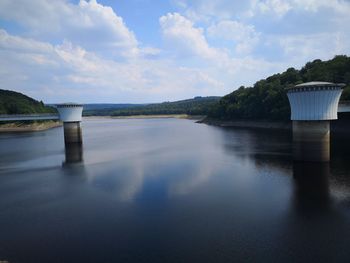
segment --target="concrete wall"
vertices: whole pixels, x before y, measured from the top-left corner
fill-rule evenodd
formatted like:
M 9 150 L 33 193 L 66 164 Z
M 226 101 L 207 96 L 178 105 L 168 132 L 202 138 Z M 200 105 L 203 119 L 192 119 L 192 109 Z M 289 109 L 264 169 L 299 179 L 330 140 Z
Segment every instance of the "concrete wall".
M 293 159 L 297 161 L 301 161 L 322 162 L 330 160 L 330 121 L 293 121 Z
M 339 100 L 342 92 L 342 88 L 333 88 L 335 89 L 319 90 L 311 90 L 311 89 L 303 91 L 298 90 L 294 91 L 288 91 L 287 95 L 291 106 L 291 120 L 328 120 L 337 119 L 337 113 Z
M 64 129 L 64 134 L 65 144 L 74 143 L 82 143 L 82 134 L 81 123 L 79 122 L 65 122 L 63 123 Z
M 64 122 L 77 122 L 82 120 L 82 116 L 83 106 L 81 105 L 57 105 L 57 109 L 59 113 L 60 117 L 60 120 Z
M 66 143 L 65 146 L 65 164 L 70 164 L 81 163 L 83 160 L 83 147 L 81 143 Z

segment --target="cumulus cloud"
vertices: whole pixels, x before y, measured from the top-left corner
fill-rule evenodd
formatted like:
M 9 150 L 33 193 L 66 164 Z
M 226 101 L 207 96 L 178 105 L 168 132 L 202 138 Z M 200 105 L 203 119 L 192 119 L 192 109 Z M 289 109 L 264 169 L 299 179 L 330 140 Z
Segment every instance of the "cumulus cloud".
M 0 19 L 5 22 L 0 32 L 0 88 L 14 89 L 50 102 L 60 101 L 97 102 L 150 102 L 181 99 L 199 95 L 223 95 L 242 85 L 251 85 L 256 81 L 292 66 L 297 67 L 316 58 L 329 59 L 338 54 L 349 54 L 350 40 L 349 18 L 350 2 L 343 0 L 251 0 L 243 1 L 221 0 L 168 0 L 176 4 L 177 12 L 148 15 L 148 19 L 159 23 L 159 28 L 153 28 L 147 23 L 141 25 L 147 34 L 136 35 L 132 29 L 128 27 L 118 10 L 93 0 L 81 0 L 75 3 L 68 0 L 0 0 Z M 157 41 L 159 31 L 163 41 Z
M 235 48 L 237 54 L 246 54 L 251 52 L 254 47 L 258 44 L 260 35 L 255 29 L 253 25 L 246 25 L 237 21 L 228 20 L 224 20 L 210 26 L 207 30 L 209 36 L 213 38 L 218 38 L 233 41 Z
M 89 50 L 100 51 L 107 49 L 110 55 L 133 56 L 137 55 L 139 51 L 138 46 L 138 42 L 133 32 L 127 28 L 122 18 L 115 13 L 112 8 L 98 3 L 94 0 L 87 1 L 82 0 L 76 5 L 64 1 L 56 0 L 35 0 L 31 1 L 21 0 L 16 1 L 8 0 L 2 0 L 0 3 L 0 17 L 12 21 L 14 21 L 28 30 L 29 35 L 47 41 L 59 41 L 66 39 Z M 8 10 L 17 10 L 10 12 Z
M 258 0 L 251 0 L 251 4 L 250 8 L 247 13 L 251 16 L 257 15 L 261 14 L 274 15 L 280 18 L 292 11 L 297 12 L 303 11 L 310 12 L 316 12 L 322 9 L 327 9 L 329 12 L 332 11 L 338 14 L 348 14 L 350 10 L 350 3 L 345 0 L 283 0 L 268 0 L 264 1 Z
M 162 31 L 163 36 L 168 43 L 182 56 L 189 56 L 193 55 L 204 58 L 209 59 L 216 59 L 222 57 L 223 54 L 218 50 L 214 48 L 210 47 L 205 38 L 202 28 L 195 27 L 193 23 L 188 19 L 181 15 L 177 13 L 168 13 L 167 15 L 160 17 L 159 21 Z
M 278 38 L 273 38 L 272 42 L 278 43 L 283 49 L 284 53 L 287 57 L 291 57 L 293 62 L 297 64 L 302 64 L 301 61 L 311 61 L 317 58 L 320 59 L 328 59 L 340 54 L 350 54 L 350 42 L 348 38 L 341 34 L 335 32 L 333 33 L 326 33 L 307 35 L 300 35 L 286 36 Z
M 1 29 L 0 30 L 0 48 L 3 50 L 14 51 L 18 50 L 19 51 L 36 51 L 40 50 L 40 53 L 44 53 L 49 52 L 52 50 L 52 46 L 50 44 L 36 41 L 36 40 L 28 38 L 25 39 L 17 36 L 9 35 L 5 30 Z
M 262 77 L 283 67 L 265 61 L 246 58 L 229 60 L 230 66 L 224 71 L 214 63 L 209 63 L 202 68 L 178 66 L 174 61 L 166 59 L 152 60 L 141 58 L 121 62 L 103 58 L 81 47 L 66 41 L 61 44 L 56 45 L 28 38 L 11 35 L 4 30 L 0 30 L 0 59 L 3 63 L 0 67 L 0 87 L 18 90 L 39 99 L 44 99 L 48 102 L 70 101 L 87 102 L 111 101 L 126 102 L 144 102 L 181 99 L 200 95 L 204 96 L 225 94 L 241 84 L 251 84 L 254 79 Z
M 238 15 L 246 10 L 250 5 L 251 0 L 243 1 L 221 0 L 190 0 L 192 1 L 184 0 L 172 0 L 182 11 L 185 16 L 189 18 L 193 21 L 200 21 L 223 20 L 230 19 Z
M 0 87 L 21 91 L 40 99 L 44 97 L 51 102 L 60 101 L 76 101 L 89 102 L 92 98 L 96 101 L 107 98 L 111 101 L 128 101 L 138 102 L 179 99 L 191 96 L 216 94 L 222 91 L 223 84 L 212 77 L 206 72 L 199 69 L 179 67 L 169 60 L 148 60 L 141 57 L 128 61 L 118 61 L 103 58 L 92 52 L 65 40 L 62 44 L 56 45 L 28 38 L 11 35 L 4 30 L 0 30 L 0 59 L 2 63 L 0 67 Z
M 268 1 L 253 0 L 251 4 L 252 5 L 250 10 L 248 11 L 251 16 L 252 16 L 259 12 L 264 14 L 269 13 L 273 13 L 274 16 L 280 17 L 284 15 L 293 8 L 292 7 L 291 1 L 277 0 L 266 0 Z
M 256 79 L 267 76 L 266 74 L 274 72 L 273 70 L 280 69 L 283 63 L 270 63 L 262 59 L 255 59 L 245 54 L 243 56 L 235 57 L 231 57 L 227 49 L 221 49 L 211 46 L 205 37 L 203 29 L 195 26 L 193 22 L 177 13 L 172 14 L 168 13 L 167 15 L 160 18 L 160 23 L 163 36 L 167 42 L 170 50 L 181 59 L 190 57 L 202 60 L 198 63 L 207 69 L 211 75 L 225 83 L 226 91 L 228 86 L 252 84 L 251 75 Z M 246 52 L 254 45 L 253 41 L 257 41 L 258 35 L 252 27 L 247 26 L 229 21 L 229 23 L 221 23 L 208 29 L 210 35 L 224 37 L 227 39 L 236 39 L 240 41 L 236 47 L 237 51 L 242 52 Z M 234 30 L 242 34 L 239 36 L 230 36 L 226 34 L 225 30 Z M 244 42 L 244 35 L 249 36 L 252 42 Z
M 201 21 L 213 20 L 217 21 L 235 18 L 241 18 L 246 15 L 253 16 L 263 14 L 270 15 L 274 15 L 280 18 L 289 12 L 294 11 L 299 11 L 316 12 L 323 8 L 333 11 L 339 14 L 348 14 L 350 10 L 350 3 L 346 0 L 249 0 L 243 1 L 221 0 L 194 0 L 190 1 L 186 0 L 173 0 L 173 1 L 187 17 L 194 21 L 203 20 Z
M 231 68 L 231 66 L 239 67 L 241 65 L 232 65 L 232 60 L 240 56 L 256 56 L 272 62 L 277 59 L 293 66 L 293 62 L 300 66 L 309 60 L 318 58 L 329 59 L 337 53 L 347 54 L 349 52 L 346 44 L 350 39 L 350 30 L 347 26 L 350 22 L 350 2 L 342 0 L 266 0 L 231 1 L 225 0 L 210 1 L 206 0 L 198 1 L 174 0 L 185 18 L 191 21 L 193 27 L 199 24 L 204 28 L 208 38 L 206 41 L 208 46 L 217 50 L 219 49 L 214 45 L 219 43 L 222 53 L 228 54 L 224 49 L 234 49 L 234 53 L 230 55 L 229 63 L 224 63 L 225 67 Z

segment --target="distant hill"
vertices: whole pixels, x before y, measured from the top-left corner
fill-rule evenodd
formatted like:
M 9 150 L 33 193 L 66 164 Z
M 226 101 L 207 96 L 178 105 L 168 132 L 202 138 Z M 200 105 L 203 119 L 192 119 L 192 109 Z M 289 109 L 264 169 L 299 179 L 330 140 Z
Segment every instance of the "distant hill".
M 43 105 L 45 104 L 41 101 L 38 101 L 21 93 L 8 90 L 4 90 L 0 89 L 0 114 L 23 114 L 42 113 L 46 113 L 57 112 L 54 108 Z
M 292 68 L 287 69 L 285 72 L 273 75 L 267 78 L 258 81 L 251 87 L 247 87 L 241 86 L 240 88 L 225 96 L 208 110 L 208 118 L 227 120 L 243 119 L 262 120 L 289 120 L 290 116 L 290 107 L 286 93 L 286 89 L 300 83 L 314 81 L 322 81 L 347 84 L 342 95 L 341 100 L 350 100 L 350 57 L 343 55 L 335 56 L 332 60 L 326 61 L 322 61 L 318 59 L 308 63 L 299 70 Z
M 115 110 L 130 108 L 133 108 L 148 105 L 146 104 L 109 104 L 105 103 L 97 104 L 99 103 L 95 103 L 91 104 L 84 104 L 83 115 L 86 116 L 107 116 L 111 115 L 111 112 Z
M 242 86 L 231 93 L 223 97 L 197 97 L 190 99 L 172 102 L 168 102 L 148 104 L 88 104 L 84 105 L 84 116 L 119 116 L 142 115 L 177 114 L 202 115 L 208 115 L 209 118 L 227 120 L 243 119 L 260 120 L 289 120 L 290 116 L 290 108 L 286 93 L 286 89 L 300 83 L 312 81 L 322 81 L 347 84 L 342 95 L 341 100 L 350 100 L 350 57 L 343 55 L 339 55 L 328 61 L 322 61 L 318 59 L 308 63 L 299 70 L 291 68 L 282 73 L 275 74 L 265 79 L 259 80 L 251 87 L 246 87 Z M 5 90 L 0 90 L 0 114 L 38 113 L 51 112 L 55 112 L 54 108 L 45 106 L 43 102 L 39 102 L 29 97 L 17 92 Z
M 190 99 L 172 102 L 168 102 L 148 104 L 107 104 L 110 105 L 116 105 L 116 107 L 104 108 L 103 104 L 100 105 L 101 108 L 93 108 L 94 106 L 86 108 L 84 104 L 84 116 L 92 116 L 90 115 L 98 116 L 120 116 L 143 115 L 149 115 L 172 114 L 178 114 L 201 115 L 206 115 L 209 108 L 219 101 L 220 97 L 211 96 L 213 97 L 197 97 Z
M 142 115 L 173 114 L 205 115 L 210 107 L 219 101 L 220 97 L 197 97 L 190 99 L 172 102 L 168 102 L 148 104 L 84 104 L 83 116 L 119 116 Z M 41 100 L 40 102 L 30 97 L 18 92 L 0 89 L 0 114 L 21 114 L 44 113 L 56 112 L 56 109 L 50 105 L 45 105 Z
M 90 104 L 84 104 L 84 110 L 88 111 L 93 110 L 101 110 L 118 109 L 123 109 L 133 107 L 135 107 L 147 105 L 148 104 L 117 104 L 97 103 L 94 103 Z

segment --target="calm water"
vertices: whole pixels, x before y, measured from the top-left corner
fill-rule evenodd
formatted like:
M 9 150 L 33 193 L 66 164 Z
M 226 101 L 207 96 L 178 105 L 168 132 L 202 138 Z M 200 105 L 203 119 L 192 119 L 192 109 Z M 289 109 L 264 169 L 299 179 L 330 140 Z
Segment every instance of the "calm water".
M 306 165 L 294 164 L 291 160 L 291 134 L 282 132 L 268 132 L 243 129 L 226 129 L 197 124 L 190 120 L 169 119 L 133 120 L 118 120 L 100 119 L 83 122 L 84 145 L 82 151 L 76 148 L 64 149 L 62 128 L 33 133 L 0 135 L 0 260 L 12 262 L 250 262 L 254 261 L 295 262 L 350 262 L 350 137 L 332 141 L 333 161 L 328 165 Z M 80 159 L 84 159 L 81 163 L 69 164 Z

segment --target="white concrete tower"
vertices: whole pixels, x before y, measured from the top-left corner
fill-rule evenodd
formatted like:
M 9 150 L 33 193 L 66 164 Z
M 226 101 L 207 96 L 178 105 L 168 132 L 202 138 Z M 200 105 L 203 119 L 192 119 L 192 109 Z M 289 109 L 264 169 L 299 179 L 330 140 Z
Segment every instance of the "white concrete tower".
M 64 128 L 64 133 L 65 143 L 66 145 L 72 143 L 77 143 L 81 144 L 82 142 L 82 136 L 81 125 L 83 105 L 74 103 L 66 103 L 64 104 L 60 104 L 56 105 L 58 111 L 60 116 L 60 120 L 63 122 Z
M 337 115 L 338 105 L 342 90 L 345 84 L 337 84 L 326 82 L 309 82 L 307 83 L 299 84 L 292 88 L 288 89 L 287 95 L 290 103 L 291 111 L 291 119 L 293 122 L 293 158 L 297 161 L 312 161 L 321 162 L 330 160 L 330 120 L 334 120 L 337 119 Z

